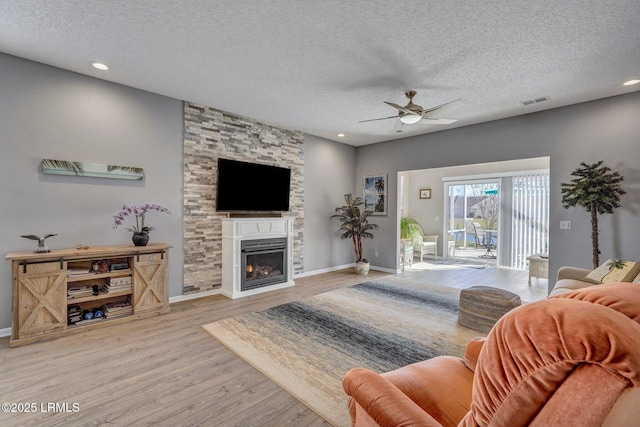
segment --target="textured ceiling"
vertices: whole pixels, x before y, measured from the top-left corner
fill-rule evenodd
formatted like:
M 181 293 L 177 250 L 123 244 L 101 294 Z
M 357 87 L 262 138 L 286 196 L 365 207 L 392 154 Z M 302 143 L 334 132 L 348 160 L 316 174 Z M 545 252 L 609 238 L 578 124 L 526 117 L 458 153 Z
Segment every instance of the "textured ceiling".
M 61 68 L 183 100 L 198 103 L 288 128 L 357 146 L 508 117 L 640 90 L 640 85 L 623 87 L 622 82 L 640 77 L 640 2 L 636 0 L 497 0 L 493 1 L 267 0 L 55 0 L 0 0 L 0 51 Z M 393 132 L 395 119 L 361 123 L 358 121 L 397 114 L 384 100 L 405 106 L 404 90 L 418 90 L 415 102 L 426 108 L 460 98 L 464 103 L 444 115 L 458 121 L 449 125 L 404 125 L 402 134 Z M 91 69 L 89 61 L 102 61 L 111 67 L 106 73 Z M 520 101 L 547 96 L 549 100 L 524 107 Z

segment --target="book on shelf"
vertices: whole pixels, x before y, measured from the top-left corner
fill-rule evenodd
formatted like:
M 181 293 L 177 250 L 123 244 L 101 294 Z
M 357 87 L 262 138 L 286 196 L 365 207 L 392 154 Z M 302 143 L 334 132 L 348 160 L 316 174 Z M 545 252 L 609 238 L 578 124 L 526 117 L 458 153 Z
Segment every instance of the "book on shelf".
M 113 291 L 117 291 L 132 290 L 132 280 L 130 275 L 125 277 L 109 278 L 104 279 L 102 286 L 102 290 L 107 293 Z
M 104 283 L 108 283 L 111 286 L 131 285 L 132 281 L 131 276 L 127 276 L 125 277 L 107 278 Z
M 132 290 L 132 284 L 126 285 L 112 286 L 106 283 L 105 283 L 102 288 L 106 293 L 119 291 Z
M 67 277 L 72 277 L 85 275 L 94 273 L 90 270 L 85 268 L 68 268 L 67 271 Z
M 107 318 L 112 319 L 116 318 L 123 317 L 133 314 L 133 308 L 130 301 L 128 299 L 122 301 L 104 304 L 102 308 Z
M 94 296 L 94 291 L 93 286 L 89 285 L 85 285 L 83 286 L 79 286 L 69 287 L 67 291 L 67 299 L 79 298 L 89 296 Z

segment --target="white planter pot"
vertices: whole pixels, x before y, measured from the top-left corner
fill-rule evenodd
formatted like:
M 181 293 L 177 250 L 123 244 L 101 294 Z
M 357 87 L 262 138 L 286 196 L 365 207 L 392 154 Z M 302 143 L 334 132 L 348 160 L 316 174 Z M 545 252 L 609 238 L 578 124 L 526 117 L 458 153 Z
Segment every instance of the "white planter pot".
M 370 267 L 370 263 L 368 262 L 356 262 L 355 267 L 356 273 L 360 275 L 367 275 L 369 271 Z

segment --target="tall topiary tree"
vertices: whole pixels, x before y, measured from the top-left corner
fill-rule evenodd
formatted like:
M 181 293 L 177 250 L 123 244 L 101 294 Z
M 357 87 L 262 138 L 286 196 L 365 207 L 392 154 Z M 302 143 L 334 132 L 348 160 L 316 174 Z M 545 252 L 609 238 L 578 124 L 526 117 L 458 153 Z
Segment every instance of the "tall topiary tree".
M 566 208 L 580 206 L 590 213 L 592 230 L 592 259 L 594 268 L 599 267 L 599 257 L 600 253 L 598 239 L 599 235 L 598 224 L 598 214 L 612 214 L 616 208 L 620 207 L 620 197 L 627 193 L 621 186 L 621 182 L 625 179 L 617 172 L 612 172 L 610 168 L 603 165 L 603 160 L 593 164 L 580 163 L 580 167 L 570 174 L 575 177 L 568 183 L 561 183 L 562 204 Z

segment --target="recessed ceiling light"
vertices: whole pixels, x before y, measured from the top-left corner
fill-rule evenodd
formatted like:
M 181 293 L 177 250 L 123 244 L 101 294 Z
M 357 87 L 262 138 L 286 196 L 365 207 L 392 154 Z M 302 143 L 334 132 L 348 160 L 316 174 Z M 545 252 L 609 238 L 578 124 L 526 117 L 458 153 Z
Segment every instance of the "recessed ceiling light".
M 635 79 L 625 82 L 624 85 L 627 86 L 634 85 L 640 83 L 640 79 Z
M 336 136 L 341 138 L 345 136 L 345 134 L 344 133 L 343 133 L 336 134 L 338 135 Z
M 102 63 L 98 62 L 91 62 L 90 64 L 95 68 L 99 70 L 104 71 L 108 70 L 109 68 L 108 66 Z

